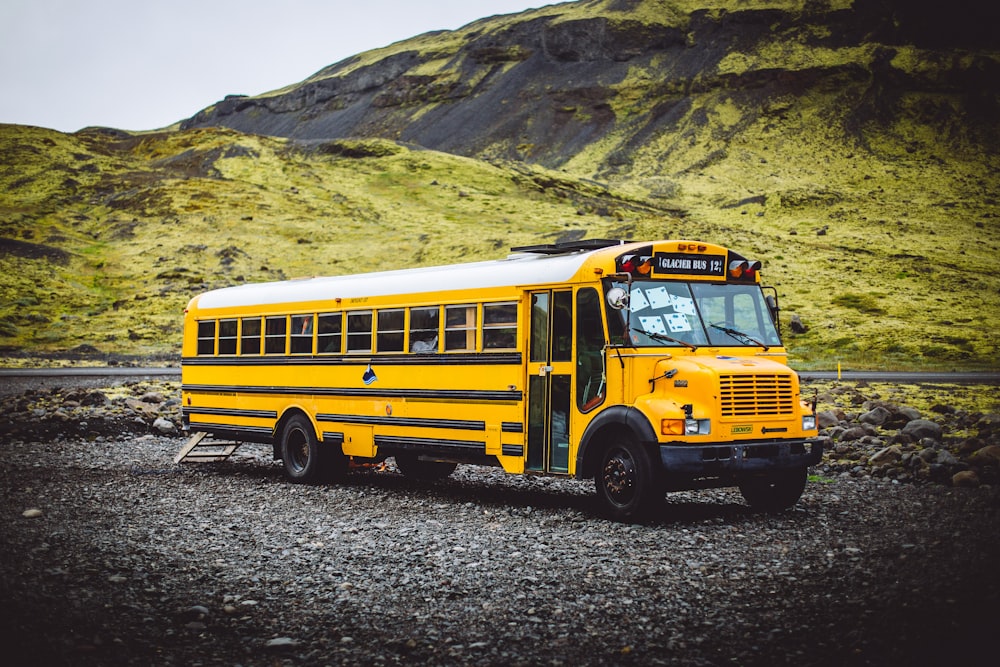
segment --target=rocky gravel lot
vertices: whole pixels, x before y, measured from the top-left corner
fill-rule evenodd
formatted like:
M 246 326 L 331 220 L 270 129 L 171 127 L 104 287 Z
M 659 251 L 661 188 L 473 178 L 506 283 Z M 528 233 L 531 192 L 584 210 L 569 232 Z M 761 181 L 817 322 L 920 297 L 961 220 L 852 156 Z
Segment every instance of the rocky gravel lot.
M 962 443 L 974 438 L 975 452 L 991 445 L 991 432 L 981 431 L 958 443 L 902 439 L 900 428 L 845 440 L 832 434 L 828 455 L 794 510 L 772 515 L 751 512 L 735 490 L 669 494 L 659 517 L 636 526 L 599 519 L 591 484 L 567 480 L 508 476 L 497 470 L 462 466 L 446 481 L 427 486 L 405 479 L 392 467 L 359 470 L 340 486 L 305 486 L 289 484 L 265 447 L 247 445 L 225 464 L 174 465 L 171 461 L 184 439 L 152 425 L 171 409 L 138 384 L 105 404 L 101 430 L 84 394 L 39 408 L 52 394 L 14 397 L 5 406 L 0 465 L 0 646 L 12 665 L 315 665 L 332 664 L 799 665 L 994 665 L 1000 660 L 995 634 L 1000 617 L 1000 498 L 991 466 L 974 467 L 961 458 Z M 953 486 L 951 465 L 978 472 L 979 485 Z M 873 407 L 860 406 L 826 430 L 848 429 Z M 37 412 L 38 428 L 26 429 L 10 417 Z M 895 445 L 900 457 L 872 463 L 871 457 Z M 954 450 L 957 464 L 939 453 Z

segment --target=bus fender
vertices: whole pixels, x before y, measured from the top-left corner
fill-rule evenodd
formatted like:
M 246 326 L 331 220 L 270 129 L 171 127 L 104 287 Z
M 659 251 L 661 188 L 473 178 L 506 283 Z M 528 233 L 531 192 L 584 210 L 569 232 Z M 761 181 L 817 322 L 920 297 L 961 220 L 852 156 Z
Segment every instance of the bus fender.
M 653 446 L 658 442 L 656 433 L 648 419 L 643 413 L 634 407 L 619 405 L 604 409 L 589 423 L 580 440 L 576 461 L 576 477 L 584 479 L 593 477 L 596 471 L 601 448 L 607 433 L 624 429 L 630 430 L 637 442 L 643 446 Z
M 297 414 L 301 414 L 311 422 L 319 443 L 323 443 L 322 434 L 318 432 L 316 422 L 305 408 L 296 404 L 287 407 L 282 413 L 275 423 L 272 433 L 271 443 L 273 448 L 273 456 L 274 460 L 282 460 L 281 446 L 282 432 L 288 419 Z

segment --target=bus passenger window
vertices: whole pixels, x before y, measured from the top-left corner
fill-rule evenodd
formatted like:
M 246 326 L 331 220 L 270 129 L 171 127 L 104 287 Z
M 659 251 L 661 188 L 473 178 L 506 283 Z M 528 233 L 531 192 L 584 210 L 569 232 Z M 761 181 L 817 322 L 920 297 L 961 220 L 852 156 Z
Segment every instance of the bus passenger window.
M 405 311 L 401 308 L 391 310 L 378 310 L 377 352 L 402 352 L 404 348 L 404 336 L 405 330 L 404 325 Z
M 284 315 L 277 317 L 269 317 L 265 318 L 265 354 L 284 354 L 286 351 L 286 339 L 287 319 Z
M 342 317 L 342 313 L 331 313 L 318 315 L 318 322 L 317 337 L 318 341 L 317 348 L 320 353 L 338 353 L 341 351 Z
M 471 305 L 446 306 L 445 337 L 445 351 L 475 351 L 477 342 L 476 337 L 476 305 Z
M 371 311 L 361 311 L 347 313 L 347 352 L 372 352 L 372 328 L 373 320 Z
M 215 340 L 216 324 L 215 320 L 198 321 L 197 338 L 197 355 L 201 356 L 208 355 L 213 355 L 215 351 Z
M 243 318 L 241 321 L 241 334 L 240 351 L 241 355 L 261 355 L 261 320 L 258 316 L 253 318 Z
M 291 354 L 308 354 L 312 352 L 313 315 L 296 315 L 292 316 L 291 338 Z
M 411 352 L 438 352 L 439 322 L 439 307 L 426 307 L 424 308 L 411 308 L 410 313 L 409 344 Z
M 484 349 L 512 349 L 516 347 L 517 303 L 505 303 L 503 304 L 484 304 L 483 319 L 483 333 Z
M 237 320 L 234 319 L 230 320 L 219 320 L 219 349 L 218 353 L 221 355 L 235 355 L 237 348 Z

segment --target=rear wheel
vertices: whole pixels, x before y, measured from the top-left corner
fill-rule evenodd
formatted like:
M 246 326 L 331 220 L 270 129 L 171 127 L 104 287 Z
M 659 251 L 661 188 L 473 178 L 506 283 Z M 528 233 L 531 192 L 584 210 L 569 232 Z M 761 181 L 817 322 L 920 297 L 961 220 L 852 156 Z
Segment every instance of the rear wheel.
M 286 475 L 291 481 L 299 483 L 313 483 L 339 476 L 346 470 L 346 457 L 340 452 L 330 447 L 321 447 L 311 421 L 301 413 L 290 417 L 283 427 L 281 437 L 281 452 Z
M 807 470 L 803 467 L 763 477 L 746 479 L 740 482 L 739 487 L 744 498 L 752 508 L 764 511 L 779 511 L 792 507 L 798 500 L 804 490 L 807 480 Z
M 458 465 L 454 463 L 448 462 L 421 460 L 414 454 L 398 454 L 394 456 L 397 466 L 404 476 L 420 481 L 429 482 L 441 480 L 451 475 Z
M 595 479 L 597 494 L 604 510 L 612 518 L 618 520 L 630 520 L 643 517 L 653 509 L 661 488 L 657 485 L 652 462 L 646 450 L 629 437 L 620 435 L 603 454 Z

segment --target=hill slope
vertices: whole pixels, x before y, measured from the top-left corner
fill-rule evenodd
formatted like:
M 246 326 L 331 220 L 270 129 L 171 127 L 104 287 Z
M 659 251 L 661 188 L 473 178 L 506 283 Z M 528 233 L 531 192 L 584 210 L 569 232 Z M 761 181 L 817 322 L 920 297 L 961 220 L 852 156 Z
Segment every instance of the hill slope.
M 3 251 L 1 342 L 17 347 L 63 349 L 74 342 L 144 351 L 175 348 L 179 308 L 192 292 L 218 284 L 290 275 L 334 273 L 502 255 L 509 245 L 561 235 L 706 238 L 762 257 L 768 281 L 780 287 L 785 309 L 800 314 L 811 329 L 787 340 L 799 365 L 997 366 L 1000 280 L 992 269 L 999 239 L 1000 50 L 982 14 L 921 12 L 921 4 L 896 0 L 713 0 L 592 0 L 477 21 L 458 31 L 424 35 L 332 65 L 299 84 L 256 97 L 232 96 L 180 124 L 185 130 L 143 136 L 90 130 L 69 136 L 24 128 L 0 129 Z M 103 337 L 64 326 L 62 318 L 86 316 L 109 331 Z M 352 258 L 373 256 L 373 237 L 386 260 L 361 267 Z M 64 303 L 53 314 L 49 293 Z M 47 274 L 60 289 L 42 286 Z

